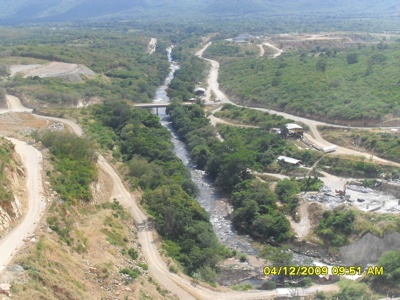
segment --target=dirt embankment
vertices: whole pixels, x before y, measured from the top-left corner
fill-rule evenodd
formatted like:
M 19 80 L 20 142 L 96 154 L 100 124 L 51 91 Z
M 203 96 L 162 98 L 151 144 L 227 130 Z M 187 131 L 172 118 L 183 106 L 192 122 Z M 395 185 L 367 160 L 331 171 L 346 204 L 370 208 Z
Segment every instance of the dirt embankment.
M 23 205 L 26 205 L 26 201 L 27 195 L 25 189 L 25 170 L 21 166 L 21 162 L 17 153 L 13 152 L 10 161 L 3 165 L 5 178 L 2 182 L 2 191 L 10 191 L 13 195 L 10 201 L 4 201 L 4 199 L 0 199 L 0 237 L 19 221 L 23 213 Z M 4 150 L 4 147 L 12 147 L 11 142 L 0 138 L 0 148 Z
M 11 77 L 12 77 L 19 73 L 25 78 L 30 77 L 36 77 L 42 78 L 51 77 L 55 77 L 63 79 L 74 82 L 79 82 L 83 81 L 82 76 L 89 77 L 89 78 L 95 75 L 95 73 L 84 65 L 80 64 L 74 64 L 59 62 L 50 62 L 50 63 L 43 65 L 36 64 L 32 65 L 14 65 L 10 67 Z

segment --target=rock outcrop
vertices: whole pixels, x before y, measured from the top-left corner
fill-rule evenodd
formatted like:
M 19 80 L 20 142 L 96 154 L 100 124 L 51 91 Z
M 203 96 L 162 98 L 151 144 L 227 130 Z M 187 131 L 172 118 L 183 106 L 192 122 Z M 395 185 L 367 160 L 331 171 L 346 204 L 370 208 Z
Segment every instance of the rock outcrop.
M 345 265 L 358 265 L 365 266 L 365 265 L 378 262 L 379 259 L 383 253 L 400 248 L 400 233 L 395 232 L 395 233 L 386 234 L 383 238 L 376 237 L 370 233 L 365 234 L 360 240 L 349 245 L 340 248 L 340 252 L 343 261 Z
M 15 197 L 14 196 L 14 200 L 10 202 L 6 202 L 0 203 L 0 234 L 5 231 L 16 221 L 22 216 L 22 206 L 19 200 Z

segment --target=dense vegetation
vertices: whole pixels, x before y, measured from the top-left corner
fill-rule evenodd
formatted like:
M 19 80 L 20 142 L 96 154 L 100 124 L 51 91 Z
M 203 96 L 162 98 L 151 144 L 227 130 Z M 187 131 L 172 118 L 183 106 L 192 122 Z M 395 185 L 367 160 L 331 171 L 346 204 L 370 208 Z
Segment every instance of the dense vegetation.
M 318 47 L 309 52 L 291 53 L 286 53 L 275 59 L 250 59 L 252 58 L 221 60 L 220 83 L 228 93 L 235 98 L 248 104 L 268 107 L 297 114 L 332 120 L 380 121 L 385 116 L 389 114 L 395 117 L 400 114 L 397 96 L 400 90 L 397 73 L 400 66 L 397 58 L 400 52 L 400 43 L 394 43 L 390 44 L 381 43 L 371 46 L 360 45 L 355 49 L 322 49 Z
M 191 51 L 200 43 L 200 39 L 195 36 L 194 37 L 188 38 L 180 42 L 178 46 L 174 47 L 172 51 L 172 60 L 179 62 L 179 70 L 176 71 L 172 80 L 167 90 L 167 94 L 171 101 L 186 101 L 195 97 L 194 91 L 196 86 L 205 78 L 207 71 L 207 63 L 203 60 L 192 55 Z
M 383 171 L 382 167 L 363 158 L 348 157 L 332 156 L 324 156 L 320 163 L 321 166 L 328 166 L 325 170 L 333 175 L 350 177 L 357 178 L 377 178 Z
M 212 282 L 216 280 L 216 263 L 226 254 L 226 250 L 218 242 L 209 220 L 209 214 L 192 198 L 197 194 L 197 189 L 190 177 L 190 173 L 179 159 L 174 154 L 169 131 L 160 124 L 158 117 L 143 109 L 134 109 L 123 102 L 113 103 L 108 102 L 102 105 L 96 105 L 90 109 L 94 118 L 88 121 L 89 127 L 97 123 L 96 127 L 102 126 L 113 132 L 112 137 L 98 140 L 109 141 L 113 138 L 114 156 L 122 158 L 128 168 L 127 173 L 130 182 L 133 188 L 141 187 L 145 191 L 142 202 L 154 219 L 155 225 L 159 233 L 164 237 L 166 251 L 179 262 L 187 273 L 197 278 Z
M 0 183 L 1 181 L 0 190 L 0 206 L 4 202 L 9 202 L 13 200 L 13 195 L 10 189 L 10 183 L 6 172 L 6 168 L 10 167 L 10 165 L 13 153 L 13 144 L 3 138 L 0 138 Z
M 301 160 L 304 165 L 311 167 L 320 156 L 319 152 L 307 150 L 300 150 L 293 144 L 283 139 L 278 135 L 269 132 L 268 128 L 241 128 L 222 125 L 218 127 L 222 136 L 227 143 L 231 143 L 246 150 L 251 160 L 250 167 L 260 171 L 268 170 L 277 166 L 276 158 L 281 155 L 292 157 Z
M 355 215 L 354 211 L 350 210 L 345 210 L 342 208 L 338 208 L 333 211 L 326 211 L 323 213 L 323 217 L 316 229 L 317 234 L 323 239 L 325 244 L 333 246 L 338 247 L 348 244 L 348 237 L 353 231 L 354 223 L 355 219 Z
M 376 266 L 383 267 L 385 273 L 381 276 L 372 276 L 369 278 L 366 280 L 371 283 L 371 287 L 375 290 L 380 292 L 380 293 L 393 295 L 398 297 L 400 294 L 400 250 L 394 251 L 389 251 L 383 254 L 379 260 Z
M 196 57 L 192 57 L 191 59 L 180 62 L 180 69 L 176 71 L 174 77 L 169 86 L 167 90 L 167 94 L 171 101 L 187 101 L 190 99 L 195 97 L 195 83 L 201 82 L 205 76 L 205 72 L 206 68 L 204 61 Z
M 97 159 L 93 149 L 93 145 L 88 141 L 73 134 L 48 131 L 36 134 L 35 138 L 43 143 L 49 149 L 53 156 L 53 160 L 54 171 L 51 172 L 52 187 L 57 191 L 61 199 L 70 203 L 77 204 L 79 200 L 88 201 L 92 199 L 92 195 L 90 187 L 91 182 L 96 178 L 96 169 L 95 164 Z
M 276 195 L 270 190 L 269 185 L 255 180 L 246 180 L 236 185 L 231 195 L 231 202 L 235 210 L 232 219 L 234 225 L 238 228 L 248 233 L 254 237 L 263 241 L 269 241 L 282 242 L 287 240 L 292 236 L 290 232 L 290 226 L 289 222 L 283 213 L 278 208 L 276 203 L 277 199 Z
M 84 78 L 84 83 L 75 83 L 57 78 L 41 78 L 37 77 L 24 79 L 20 76 L 16 76 L 11 80 L 2 83 L 8 92 L 47 102 L 70 105 L 75 104 L 79 101 L 86 101 L 94 99 L 120 100 L 124 99 L 136 102 L 149 102 L 154 96 L 156 88 L 163 82 L 169 70 L 165 50 L 167 45 L 160 41 L 157 46 L 157 51 L 151 55 L 146 53 L 149 38 L 133 33 L 110 33 L 103 31 L 95 31 L 87 29 L 81 31 L 73 30 L 40 30 L 41 35 L 35 30 L 22 29 L 16 32 L 17 37 L 0 41 L 0 65 L 8 67 L 12 64 L 44 63 L 54 61 L 81 64 L 85 65 L 98 74 L 92 79 Z
M 341 291 L 333 294 L 332 298 L 340 300 L 355 299 L 372 299 L 376 300 L 381 299 L 381 296 L 374 294 L 370 288 L 368 287 L 366 283 L 354 281 L 355 280 L 344 280 L 340 280 L 339 284 Z M 318 294 L 318 299 L 329 299 L 332 297 L 327 297 L 323 292 Z
M 272 162 L 274 153 L 282 150 L 286 145 L 285 141 L 263 130 L 249 130 L 227 127 L 221 130 L 226 141 L 221 143 L 215 137 L 215 129 L 209 124 L 209 120 L 205 117 L 203 109 L 198 104 L 185 108 L 173 103 L 168 110 L 175 128 L 180 137 L 186 141 L 193 160 L 197 163 L 197 167 L 205 170 L 219 188 L 231 195 L 231 201 L 234 208 L 233 221 L 237 228 L 248 233 L 261 240 L 265 241 L 270 239 L 281 242 L 291 237 L 289 222 L 284 215 L 276 205 L 277 197 L 269 188 L 268 184 L 263 184 L 253 179 L 250 169 L 262 169 L 264 164 L 269 162 L 261 160 L 264 156 L 257 155 L 265 151 L 270 151 L 272 157 L 266 154 L 265 159 Z
M 391 214 L 373 213 L 365 212 L 355 209 L 347 209 L 344 205 L 336 208 L 332 211 L 325 211 L 323 214 L 319 224 L 314 230 L 324 243 L 326 245 L 334 247 L 340 247 L 360 238 L 368 232 L 378 237 L 382 237 L 386 234 L 400 231 L 400 219 L 397 215 Z

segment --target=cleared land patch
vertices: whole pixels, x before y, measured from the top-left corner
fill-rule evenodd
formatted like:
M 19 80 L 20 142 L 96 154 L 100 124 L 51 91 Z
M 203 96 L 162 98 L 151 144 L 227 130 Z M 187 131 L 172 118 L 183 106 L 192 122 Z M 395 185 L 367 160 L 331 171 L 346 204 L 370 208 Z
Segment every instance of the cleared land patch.
M 60 62 L 51 62 L 44 65 L 37 64 L 27 65 L 12 65 L 10 68 L 11 75 L 12 77 L 19 73 L 25 78 L 30 77 L 34 77 L 36 76 L 41 78 L 50 77 L 57 77 L 74 82 L 78 82 L 83 81 L 81 75 L 88 77 L 92 77 L 96 73 L 84 65 L 80 64 L 75 64 Z

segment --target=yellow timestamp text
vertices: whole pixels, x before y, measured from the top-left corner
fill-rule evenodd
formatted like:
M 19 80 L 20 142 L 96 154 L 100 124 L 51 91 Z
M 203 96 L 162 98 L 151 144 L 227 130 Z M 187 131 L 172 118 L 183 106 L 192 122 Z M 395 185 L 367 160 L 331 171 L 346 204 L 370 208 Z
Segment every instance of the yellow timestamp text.
M 263 270 L 264 275 L 269 276 L 267 275 L 289 276 L 303 276 L 324 275 L 329 275 L 329 268 L 326 266 L 279 266 L 281 267 L 271 266 L 273 267 L 266 266 Z
M 350 275 L 352 276 L 357 275 L 361 275 L 364 273 L 364 269 L 360 266 L 333 266 L 331 267 L 325 266 L 266 266 L 263 270 L 264 275 L 269 276 L 269 275 L 286 276 L 315 276 L 313 275 L 321 276 L 319 275 L 325 276 L 329 275 L 338 276 Z M 384 267 L 371 267 L 366 268 L 365 273 L 367 275 L 373 275 L 375 276 L 384 275 Z

